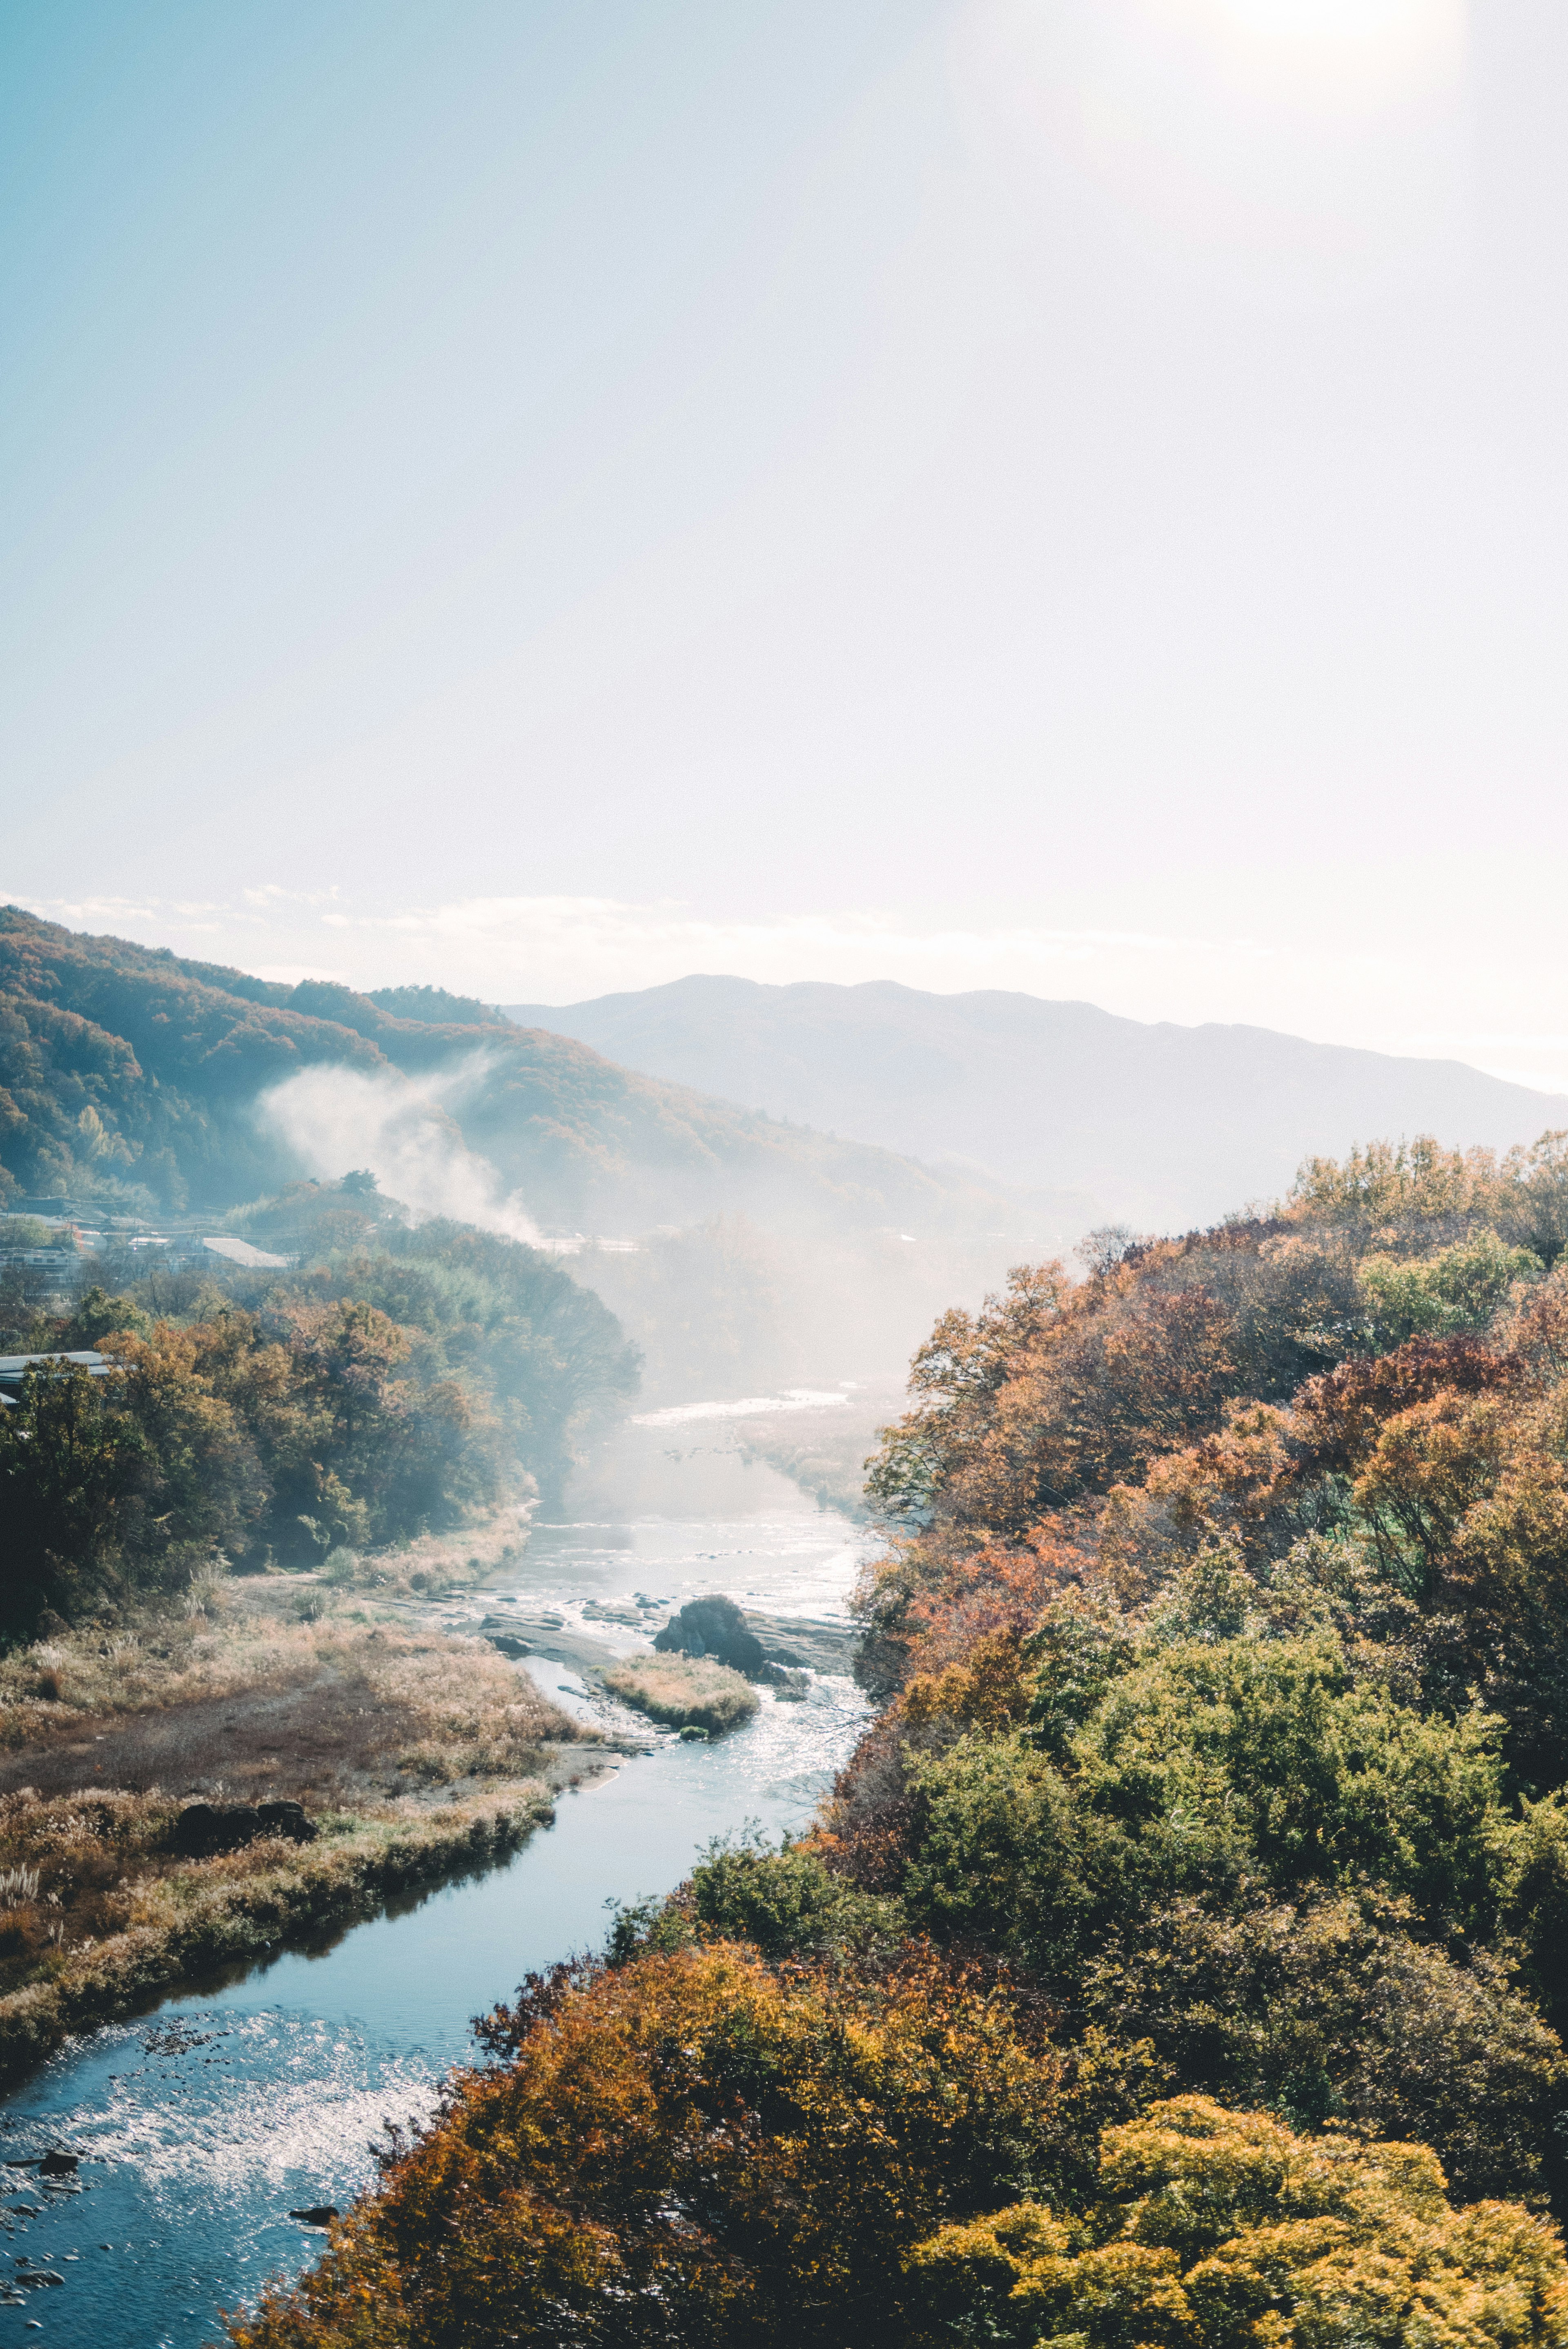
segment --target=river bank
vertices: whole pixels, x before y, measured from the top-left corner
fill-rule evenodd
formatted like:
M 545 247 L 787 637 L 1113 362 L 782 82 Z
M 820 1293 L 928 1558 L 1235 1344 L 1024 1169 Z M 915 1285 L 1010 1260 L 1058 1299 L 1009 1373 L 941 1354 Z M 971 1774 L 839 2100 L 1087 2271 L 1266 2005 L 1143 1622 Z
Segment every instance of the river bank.
M 322 2249 L 323 2236 L 289 2217 L 294 2209 L 348 2204 L 375 2177 L 371 2149 L 385 2121 L 428 2117 L 452 2067 L 472 2058 L 471 2018 L 511 1993 L 526 1971 L 604 1942 L 614 1901 L 672 1891 L 712 1837 L 755 1823 L 769 1836 L 802 1826 L 863 1725 L 864 1703 L 843 1689 L 795 1706 L 764 1702 L 755 1722 L 713 1744 L 662 1744 L 557 1796 L 553 1817 L 506 1859 L 394 1899 L 369 1919 L 306 1938 L 256 1964 L 171 1998 L 141 2020 L 109 2023 L 63 2047 L 0 2106 L 0 2156 L 26 2158 L 58 2144 L 81 2155 L 79 2196 L 23 2194 L 0 2250 L 53 2266 L 67 2281 L 43 2305 L 0 2315 L 0 2344 L 36 2316 L 59 2349 L 177 2349 L 222 2339 L 218 2313 L 250 2302 L 268 2277 L 293 2276 Z
M 401 1636 L 503 1681 L 514 1702 L 534 1693 L 583 1733 L 558 1747 L 566 1783 L 541 1778 L 551 1809 L 511 1850 L 447 1848 L 439 1871 L 379 1892 L 367 1874 L 361 1900 L 253 1948 L 187 1972 L 149 2013 L 79 2028 L 0 2101 L 0 2157 L 17 2161 L 61 2146 L 79 2154 L 78 2192 L 0 2189 L 0 2229 L 10 2252 L 55 2268 L 66 2283 L 0 2319 L 0 2339 L 35 2321 L 64 2349 L 161 2349 L 220 2338 L 219 2311 L 250 2302 L 265 2278 L 295 2275 L 322 2242 L 291 2210 L 351 2201 L 375 2177 L 371 2149 L 383 2121 L 428 2116 L 452 2068 L 473 2055 L 470 2023 L 533 1969 L 604 1943 L 614 1903 L 672 1892 L 715 1836 L 802 1830 L 860 1735 L 870 1709 L 850 1676 L 854 1632 L 846 1604 L 866 1547 L 861 1527 L 810 1506 L 769 1468 L 670 1444 L 661 1430 L 631 1429 L 570 1521 L 532 1522 L 521 1554 L 420 1559 L 425 1589 L 394 1582 L 346 1588 L 289 1578 L 230 1587 L 242 1609 L 271 1610 L 245 1637 L 286 1642 L 295 1662 L 380 1630 L 388 1657 Z M 653 1630 L 686 1599 L 732 1594 L 760 1637 L 812 1672 L 805 1701 L 782 1702 L 765 1688 L 755 1718 L 711 1744 L 688 1744 L 614 1706 L 601 1680 L 617 1658 L 647 1652 Z M 191 1653 L 181 1634 L 170 1653 L 121 1656 L 119 1684 L 135 1692 L 146 1733 L 172 1695 L 213 1703 L 225 1685 L 219 1656 Z M 430 1785 L 403 1804 L 459 1826 L 462 1801 L 504 1795 L 504 1783 Z M 100 1752 L 124 1713 L 55 1743 Z M 490 1643 L 498 1638 L 529 1651 L 512 1662 Z M 257 1776 L 236 1783 L 244 1799 L 266 1791 Z
M 305 1620 L 296 1578 L 211 1587 L 195 1613 L 146 1611 L 129 1622 L 63 1633 L 0 1663 L 0 2080 L 12 2081 L 81 2028 L 142 2010 L 170 1990 L 222 1966 L 256 1960 L 303 1933 L 372 1913 L 391 1896 L 500 1858 L 551 1817 L 557 1793 L 607 1766 L 602 1732 L 570 1714 L 485 1640 L 351 1609 L 329 1592 Z M 226 1820 L 195 1850 L 180 1822 L 191 1797 Z

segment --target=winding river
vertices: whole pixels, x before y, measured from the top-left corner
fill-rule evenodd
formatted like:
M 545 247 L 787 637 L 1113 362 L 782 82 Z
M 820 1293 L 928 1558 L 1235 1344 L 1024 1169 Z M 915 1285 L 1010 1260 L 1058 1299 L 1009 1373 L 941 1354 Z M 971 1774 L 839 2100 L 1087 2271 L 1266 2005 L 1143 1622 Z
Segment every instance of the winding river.
M 506 1864 L 422 1897 L 251 1971 L 76 2041 L 0 2106 L 0 2157 L 17 2160 L 60 2143 L 84 2153 L 78 2192 L 45 2189 L 27 2170 L 0 2204 L 5 2263 L 51 2267 L 66 2281 L 0 2309 L 0 2344 L 39 2335 L 70 2349 L 169 2349 L 212 2341 L 219 2310 L 246 2303 L 267 2277 L 298 2272 L 323 2240 L 286 2215 L 291 2208 L 345 2202 L 374 2175 L 370 2149 L 383 2122 L 428 2113 L 441 2075 L 469 2051 L 469 2019 L 510 1993 L 524 1972 L 603 1941 L 609 1903 L 672 1889 L 711 1837 L 755 1821 L 771 1834 L 803 1825 L 864 1723 L 865 1703 L 847 1679 L 818 1678 L 804 1704 L 764 1700 L 754 1722 L 712 1746 L 665 1742 L 559 1802 L 555 1822 Z M 665 1424 L 629 1429 L 593 1490 L 623 1498 L 624 1516 L 593 1501 L 573 1522 L 535 1523 L 523 1559 L 491 1593 L 577 1624 L 599 1608 L 722 1590 L 765 1612 L 841 1623 L 865 1537 L 843 1517 L 805 1506 L 793 1485 Z M 570 1670 L 530 1660 L 535 1676 L 571 1704 L 582 1683 Z

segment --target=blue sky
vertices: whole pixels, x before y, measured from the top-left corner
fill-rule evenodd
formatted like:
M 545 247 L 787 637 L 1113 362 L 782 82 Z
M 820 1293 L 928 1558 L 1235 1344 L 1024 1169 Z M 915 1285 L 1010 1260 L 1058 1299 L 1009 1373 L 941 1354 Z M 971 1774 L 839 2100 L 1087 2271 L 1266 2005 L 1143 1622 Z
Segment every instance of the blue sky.
M 5 808 L 0 891 L 61 918 L 274 971 L 442 979 L 504 999 L 561 999 L 706 968 L 1086 996 L 1140 1017 L 1245 1019 L 1568 1083 L 1568 994 L 1556 942 L 1568 843 L 1563 116 L 1568 22 L 1545 0 L 1468 16 L 1459 0 L 813 0 L 719 5 L 79 5 L 0 6 L 0 414 Z

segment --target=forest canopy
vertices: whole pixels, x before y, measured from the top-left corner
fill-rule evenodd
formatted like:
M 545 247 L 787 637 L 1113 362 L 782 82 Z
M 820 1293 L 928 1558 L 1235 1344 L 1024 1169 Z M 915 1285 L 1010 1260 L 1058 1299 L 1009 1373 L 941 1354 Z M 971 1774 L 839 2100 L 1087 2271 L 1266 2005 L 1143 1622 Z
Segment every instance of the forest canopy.
M 715 1847 L 674 1898 L 623 1914 L 605 1953 L 532 1982 L 480 2028 L 482 2056 L 428 2129 L 388 2146 L 382 2185 L 347 2219 L 318 2270 L 234 2328 L 246 2347 L 563 2338 L 608 2344 L 1015 2344 L 1034 2349 L 1362 2349 L 1368 2344 L 1500 2349 L 1568 2343 L 1568 2272 L 1557 2224 L 1568 2198 L 1568 1134 L 1501 1159 L 1419 1142 L 1309 1165 L 1277 1209 L 1166 1241 L 1096 1234 L 1080 1265 L 1024 1266 L 978 1313 L 945 1313 L 913 1362 L 909 1406 L 869 1465 L 887 1537 L 861 1593 L 861 1674 L 883 1705 L 809 1837 Z
M 594 1418 L 621 1411 L 637 1385 L 638 1360 L 608 1309 L 543 1252 L 445 1221 L 415 1224 L 353 1176 L 337 1185 L 307 1185 L 255 1205 L 244 1226 L 269 1238 L 277 1224 L 305 1243 L 295 1270 L 252 1272 L 214 1260 L 211 1271 L 151 1271 L 134 1258 L 110 1258 L 67 1311 L 37 1311 L 16 1291 L 0 1299 L 0 1352 L 101 1351 L 108 1374 L 58 1362 L 36 1365 L 0 1416 L 0 1516 L 5 1524 L 0 1634 L 27 1635 L 46 1608 L 69 1621 L 133 1591 L 176 1591 L 217 1557 L 239 1568 L 317 1567 L 335 1550 L 376 1549 L 425 1533 L 449 1530 L 502 1502 L 558 1491 Z
M 264 1103 L 276 1089 L 328 1070 L 358 1097 L 365 1122 L 419 1103 L 421 1088 L 439 1087 L 444 1129 L 490 1163 L 503 1191 L 521 1190 L 531 1214 L 548 1226 L 634 1229 L 739 1209 L 809 1227 L 877 1226 L 898 1219 L 944 1229 L 1007 1226 L 1017 1203 L 985 1179 L 934 1172 L 885 1150 L 827 1136 L 624 1070 L 567 1037 L 515 1025 L 476 999 L 417 986 L 364 994 L 335 981 L 273 982 L 116 938 L 77 934 L 15 907 L 0 907 L 0 1211 L 16 1197 L 66 1195 L 132 1213 L 229 1209 L 304 1172 Z

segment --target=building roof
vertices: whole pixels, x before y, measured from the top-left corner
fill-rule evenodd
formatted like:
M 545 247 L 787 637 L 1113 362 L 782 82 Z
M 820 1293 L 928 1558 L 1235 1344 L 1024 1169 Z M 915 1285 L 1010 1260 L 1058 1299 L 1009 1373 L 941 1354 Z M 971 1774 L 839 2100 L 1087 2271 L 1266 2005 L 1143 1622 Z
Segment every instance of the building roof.
M 41 1352 L 0 1356 L 0 1386 L 19 1386 L 28 1367 L 40 1364 L 67 1364 L 80 1367 L 93 1376 L 106 1375 L 119 1367 L 100 1352 L 89 1350 L 61 1352 Z

